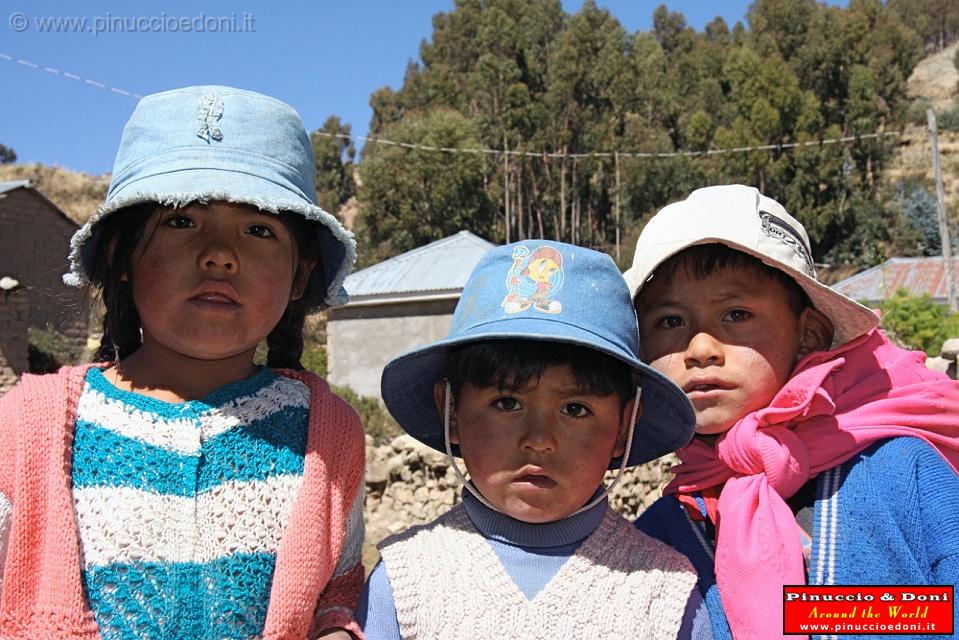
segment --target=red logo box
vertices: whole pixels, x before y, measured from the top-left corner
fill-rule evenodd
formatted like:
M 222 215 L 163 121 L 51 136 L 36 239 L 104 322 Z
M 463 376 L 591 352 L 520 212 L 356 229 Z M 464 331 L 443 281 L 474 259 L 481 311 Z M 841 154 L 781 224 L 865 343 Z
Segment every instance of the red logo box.
M 785 585 L 783 589 L 783 633 L 805 635 L 829 634 L 836 635 L 854 634 L 863 635 L 949 635 L 954 633 L 954 586 L 870 585 L 827 586 Z

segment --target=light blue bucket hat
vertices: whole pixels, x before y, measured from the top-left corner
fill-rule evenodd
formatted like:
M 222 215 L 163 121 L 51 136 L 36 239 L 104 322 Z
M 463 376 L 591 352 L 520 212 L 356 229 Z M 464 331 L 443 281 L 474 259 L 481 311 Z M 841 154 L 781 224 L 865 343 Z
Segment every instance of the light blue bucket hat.
M 223 86 L 195 86 L 149 95 L 140 100 L 122 135 L 106 200 L 71 239 L 70 272 L 63 277 L 66 283 L 78 286 L 87 283 L 99 243 L 99 222 L 123 208 L 147 202 L 176 207 L 217 200 L 252 205 L 269 214 L 284 211 L 300 214 L 310 221 L 319 241 L 322 267 L 315 268 L 308 291 L 314 293 L 308 301 L 312 309 L 344 304 L 349 300 L 342 284 L 356 260 L 355 240 L 339 221 L 316 204 L 314 161 L 310 139 L 295 109 L 265 94 Z
M 641 361 L 636 315 L 627 285 L 613 261 L 607 254 L 562 243 L 540 240 L 530 240 L 492 249 L 480 260 L 470 277 L 457 304 L 448 338 L 400 355 L 387 364 L 381 379 L 381 394 L 388 409 L 406 432 L 431 448 L 445 453 L 444 425 L 435 405 L 433 390 L 443 369 L 448 348 L 482 340 L 518 339 L 571 344 L 594 349 L 626 363 L 639 374 L 642 393 L 642 414 L 635 427 L 625 466 L 642 464 L 687 445 L 695 431 L 695 414 L 686 396 L 673 382 Z M 611 460 L 610 469 L 620 468 L 622 459 Z M 453 455 L 459 455 L 458 447 L 452 446 Z

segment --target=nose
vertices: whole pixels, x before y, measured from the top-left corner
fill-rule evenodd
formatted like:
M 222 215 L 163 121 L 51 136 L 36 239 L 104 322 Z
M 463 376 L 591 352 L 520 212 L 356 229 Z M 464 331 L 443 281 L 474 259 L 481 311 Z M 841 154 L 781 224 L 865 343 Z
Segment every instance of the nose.
M 199 267 L 204 270 L 224 271 L 228 273 L 235 273 L 238 267 L 238 261 L 236 253 L 232 245 L 223 238 L 215 237 L 211 237 L 207 241 L 198 257 Z
M 699 332 L 694 335 L 687 346 L 684 358 L 687 367 L 723 366 L 724 362 L 724 353 L 722 343 L 709 333 L 705 332 Z
M 521 447 L 526 451 L 541 454 L 551 454 L 556 451 L 555 420 L 541 412 L 534 411 L 529 413 L 524 425 L 525 430 L 521 442 Z

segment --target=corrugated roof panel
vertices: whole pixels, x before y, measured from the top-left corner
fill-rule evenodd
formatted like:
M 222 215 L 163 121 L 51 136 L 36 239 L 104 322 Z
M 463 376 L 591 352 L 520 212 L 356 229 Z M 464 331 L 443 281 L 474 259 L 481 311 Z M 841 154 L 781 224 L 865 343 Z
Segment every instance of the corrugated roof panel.
M 881 301 L 892 295 L 899 288 L 904 287 L 914 296 L 919 296 L 927 293 L 937 300 L 946 301 L 948 284 L 945 276 L 944 261 L 942 257 L 926 257 L 924 258 L 893 258 L 880 265 L 869 269 L 833 285 L 834 289 L 856 300 Z M 953 258 L 953 269 L 959 283 L 959 260 Z
M 381 296 L 388 297 L 397 294 L 405 294 L 448 291 L 457 292 L 464 287 L 470 274 L 482 256 L 496 245 L 464 230 L 452 236 L 436 241 L 347 276 L 344 286 L 354 300 L 365 299 Z
M 26 187 L 30 187 L 30 180 L 17 180 L 15 181 L 10 181 L 0 182 L 0 194 L 10 191 L 17 188 Z

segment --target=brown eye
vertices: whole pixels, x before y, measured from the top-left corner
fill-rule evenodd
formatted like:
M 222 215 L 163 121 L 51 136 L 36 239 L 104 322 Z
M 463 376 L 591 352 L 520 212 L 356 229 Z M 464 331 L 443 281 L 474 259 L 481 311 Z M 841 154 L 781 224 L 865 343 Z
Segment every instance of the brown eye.
M 164 223 L 167 226 L 177 229 L 182 229 L 191 228 L 195 226 L 192 220 L 187 215 L 181 214 L 174 214 L 167 219 Z
M 508 412 L 518 410 L 519 406 L 519 402 L 516 398 L 508 397 L 502 397 L 495 400 L 494 399 L 493 406 L 501 411 Z
M 750 312 L 743 309 L 734 309 L 727 312 L 725 316 L 725 319 L 730 322 L 742 322 L 751 318 L 753 316 Z
M 578 403 L 567 403 L 562 410 L 562 414 L 575 418 L 582 418 L 587 416 L 590 414 L 590 410 L 585 405 Z
M 256 237 L 267 238 L 276 237 L 272 230 L 266 225 L 255 224 L 247 228 L 247 233 Z
M 680 327 L 683 323 L 682 319 L 678 316 L 666 316 L 657 321 L 657 326 L 664 328 L 670 329 Z

